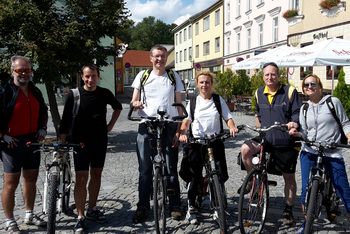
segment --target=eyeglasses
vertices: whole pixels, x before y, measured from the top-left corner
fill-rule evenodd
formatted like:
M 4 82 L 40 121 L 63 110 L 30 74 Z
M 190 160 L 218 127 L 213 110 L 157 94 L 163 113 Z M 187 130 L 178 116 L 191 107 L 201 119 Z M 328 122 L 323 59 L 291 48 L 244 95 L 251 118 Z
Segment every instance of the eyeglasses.
M 317 82 L 313 81 L 313 82 L 308 83 L 310 82 L 305 82 L 303 86 L 305 87 L 303 88 L 308 88 L 311 83 L 312 88 L 313 87 L 316 87 L 317 86 Z
M 268 62 L 270 63 L 266 63 L 263 65 L 263 69 L 268 66 L 270 65 L 275 67 L 278 68 L 277 64 L 273 62 Z
M 32 71 L 32 69 L 12 69 L 12 71 L 13 71 L 20 74 L 27 73 L 25 74 L 30 74 Z

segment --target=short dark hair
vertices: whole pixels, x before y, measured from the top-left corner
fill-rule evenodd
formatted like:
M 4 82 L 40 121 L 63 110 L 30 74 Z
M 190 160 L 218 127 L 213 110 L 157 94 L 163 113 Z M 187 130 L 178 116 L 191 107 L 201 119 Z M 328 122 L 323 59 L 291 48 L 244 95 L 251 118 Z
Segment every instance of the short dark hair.
M 16 56 L 12 56 L 11 59 L 11 69 L 14 69 L 14 64 L 16 60 L 23 60 L 27 62 L 30 66 L 32 69 L 32 65 L 30 59 L 26 57 L 18 55 L 14 55 Z
M 83 75 L 84 73 L 84 69 L 87 67 L 92 70 L 96 70 L 98 75 L 100 76 L 100 71 L 98 67 L 94 64 L 87 64 L 83 65 L 83 66 L 81 70 L 81 74 Z
M 277 64 L 273 62 L 267 62 L 269 63 L 265 63 L 263 66 L 263 70 L 268 66 L 275 66 L 273 67 L 277 68 L 277 74 L 281 73 L 279 72 L 279 68 Z
M 161 50 L 166 53 L 167 57 L 168 56 L 168 52 L 166 48 L 163 46 L 159 44 L 158 44 L 154 46 L 153 46 L 150 51 L 150 55 L 152 58 L 153 54 L 153 51 L 157 49 L 157 50 Z

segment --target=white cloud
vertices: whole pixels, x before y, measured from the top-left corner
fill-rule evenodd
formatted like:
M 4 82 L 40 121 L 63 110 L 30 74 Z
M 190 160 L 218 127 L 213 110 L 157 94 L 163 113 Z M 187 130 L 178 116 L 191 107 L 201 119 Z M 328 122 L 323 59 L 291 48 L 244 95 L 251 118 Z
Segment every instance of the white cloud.
M 214 4 L 218 0 L 194 0 L 192 3 L 188 2 L 193 0 L 167 0 L 163 1 L 157 0 L 149 0 L 143 3 L 139 0 L 132 0 L 126 2 L 126 6 L 130 11 L 132 15 L 131 19 L 135 21 L 136 23 L 141 22 L 144 17 L 154 16 L 156 20 L 159 19 L 168 24 L 175 23 L 180 24 L 186 20 L 192 15 L 196 14 Z

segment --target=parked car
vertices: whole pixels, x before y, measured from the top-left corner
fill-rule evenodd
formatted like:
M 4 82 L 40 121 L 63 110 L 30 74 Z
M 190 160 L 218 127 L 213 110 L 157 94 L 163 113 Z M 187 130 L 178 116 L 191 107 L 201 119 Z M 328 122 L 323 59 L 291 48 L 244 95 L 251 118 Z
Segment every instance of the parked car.
M 191 98 L 191 97 L 199 95 L 199 90 L 196 84 L 196 80 L 195 79 L 191 79 L 187 87 L 186 88 L 186 96 L 185 94 L 186 100 L 186 104 Z

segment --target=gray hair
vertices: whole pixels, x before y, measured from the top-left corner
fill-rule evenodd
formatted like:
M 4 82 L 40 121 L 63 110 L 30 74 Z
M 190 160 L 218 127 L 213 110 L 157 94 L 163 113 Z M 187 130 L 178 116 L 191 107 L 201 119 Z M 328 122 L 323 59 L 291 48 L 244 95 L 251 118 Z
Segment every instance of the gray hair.
M 153 54 L 154 49 L 155 50 L 159 50 L 163 51 L 166 55 L 168 58 L 168 52 L 166 48 L 164 46 L 157 44 L 158 45 L 153 46 L 150 51 L 150 55 L 152 58 Z
M 16 60 L 23 60 L 27 62 L 30 66 L 32 69 L 32 64 L 29 58 L 23 56 L 15 55 L 16 56 L 12 56 L 11 59 L 11 69 L 14 69 L 14 64 Z

